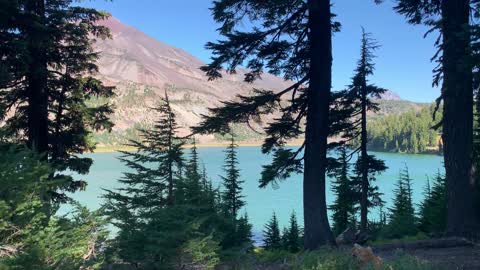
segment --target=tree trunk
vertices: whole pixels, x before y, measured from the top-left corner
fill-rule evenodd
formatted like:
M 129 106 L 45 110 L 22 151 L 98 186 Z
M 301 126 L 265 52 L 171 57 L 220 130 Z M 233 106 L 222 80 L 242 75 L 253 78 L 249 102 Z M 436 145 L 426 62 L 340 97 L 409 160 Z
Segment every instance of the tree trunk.
M 442 92 L 444 103 L 443 130 L 444 154 L 444 160 L 446 172 L 447 188 L 447 234 L 454 236 L 478 237 L 477 225 L 474 208 L 474 184 L 472 160 L 473 134 L 473 102 L 472 69 L 469 63 L 470 55 L 469 47 L 470 37 L 466 30 L 469 23 L 469 0 L 444 0 L 442 6 L 443 58 L 443 83 Z
M 48 75 L 46 50 L 47 42 L 45 32 L 42 28 L 45 24 L 45 4 L 43 0 L 29 0 L 26 5 L 26 12 L 31 20 L 28 25 L 26 31 L 28 51 L 30 59 L 29 60 L 28 71 L 26 76 L 27 86 L 26 90 L 28 99 L 27 117 L 28 125 L 28 144 L 31 149 L 40 154 L 45 154 L 44 159 L 48 159 L 45 153 L 48 149 L 48 105 L 47 82 Z
M 46 22 L 44 0 L 27 0 L 25 7 L 25 12 L 28 17 L 25 33 L 27 43 L 28 57 L 28 70 L 25 77 L 26 83 L 26 94 L 28 103 L 26 112 L 27 120 L 27 128 L 26 133 L 28 137 L 27 145 L 33 151 L 41 155 L 41 160 L 48 161 L 48 126 L 49 122 L 48 115 L 48 98 L 47 87 L 48 73 L 47 46 L 48 38 L 44 29 Z M 43 203 L 42 210 L 46 217 L 43 221 L 46 225 L 53 212 L 51 203 L 52 197 L 52 190 L 43 188 L 40 194 Z
M 306 132 L 306 143 L 304 161 L 304 181 L 303 185 L 304 191 L 304 244 L 305 248 L 311 250 L 327 244 L 335 244 L 334 238 L 330 229 L 327 212 L 325 189 L 325 177 L 327 161 L 327 138 L 329 134 L 329 109 L 331 85 L 331 71 L 332 61 L 330 0 L 308 0 L 309 17 L 310 61 L 310 69 L 309 73 L 310 81 L 308 92 L 308 108 Z
M 360 229 L 363 233 L 367 231 L 368 221 L 368 198 L 369 184 L 368 173 L 369 169 L 367 147 L 367 92 L 367 87 L 365 77 L 362 82 L 361 97 L 362 101 L 361 108 L 361 170 L 362 178 L 361 188 L 362 186 L 361 195 L 360 205 L 361 211 L 361 223 Z

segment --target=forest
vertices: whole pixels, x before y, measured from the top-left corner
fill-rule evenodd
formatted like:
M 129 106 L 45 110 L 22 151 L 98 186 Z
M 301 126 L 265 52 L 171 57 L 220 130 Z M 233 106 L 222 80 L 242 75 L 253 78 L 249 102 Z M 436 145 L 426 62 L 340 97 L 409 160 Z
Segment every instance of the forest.
M 108 12 L 78 5 L 72 0 L 0 0 L 0 269 L 76 270 L 83 269 L 393 269 L 479 269 L 480 209 L 480 115 L 479 71 L 480 61 L 480 0 L 395 0 L 393 12 L 403 16 L 406 24 L 429 26 L 433 35 L 438 35 L 432 60 L 436 63 L 432 84 L 441 87 L 440 95 L 435 103 L 423 109 L 371 120 L 366 116 L 379 111 L 378 99 L 387 89 L 370 81 L 375 72 L 379 43 L 368 29 L 362 29 L 356 65 L 349 84 L 342 90 L 332 90 L 333 35 L 343 30 L 333 11 L 331 0 L 219 0 L 211 2 L 211 17 L 220 26 L 216 30 L 222 39 L 209 41 L 204 47 L 213 54 L 210 62 L 200 68 L 211 82 L 243 69 L 245 82 L 254 83 L 267 73 L 282 77 L 289 85 L 283 89 L 255 89 L 208 109 L 198 124 L 189 127 L 189 134 L 180 134 L 171 89 L 165 89 L 148 113 L 156 118 L 152 126 L 139 126 L 137 139 L 128 140 L 119 158 L 125 169 L 115 188 L 104 188 L 101 208 L 90 210 L 86 201 L 74 201 L 71 196 L 85 191 L 94 161 L 88 154 L 95 151 L 94 132 L 112 132 L 115 107 L 111 100 L 116 94 L 116 87 L 97 78 L 99 53 L 92 47 L 96 41 L 113 38 L 111 30 L 100 22 L 111 17 Z M 245 183 L 238 157 L 239 149 L 234 127 L 239 124 L 250 126 L 263 118 L 271 119 L 263 126 L 264 138 L 260 153 L 271 157 L 256 180 L 259 188 L 281 185 L 295 174 L 302 177 L 302 197 L 297 199 L 303 210 L 303 220 L 291 211 L 288 226 L 280 226 L 277 213 L 291 210 L 277 208 L 263 228 L 262 243 L 255 242 L 246 204 Z M 407 163 L 399 170 L 391 201 L 387 204 L 376 180 L 389 166 L 372 151 L 389 151 L 407 153 L 440 152 L 444 169 L 430 168 L 420 204 L 413 202 L 413 180 Z M 215 185 L 198 152 L 197 138 L 203 135 L 223 136 L 230 142 L 225 146 L 220 186 Z M 443 252 L 449 248 L 462 249 L 462 259 L 456 259 Z M 68 204 L 71 210 L 64 215 L 58 210 Z M 332 191 L 334 202 L 328 204 L 326 193 Z M 301 140 L 300 147 L 288 145 L 293 140 Z M 255 26 L 250 29 L 242 27 L 245 22 Z M 379 5 L 385 5 L 381 0 L 370 0 Z M 441 255 L 427 257 L 428 252 Z M 380 218 L 372 217 L 377 210 Z
M 436 130 L 432 128 L 437 124 L 433 117 L 434 111 L 437 120 L 440 119 L 440 113 L 435 111 L 435 106 L 433 105 L 418 111 L 413 110 L 397 115 L 387 115 L 370 121 L 367 127 L 368 135 L 368 147 L 373 151 L 392 152 L 411 153 L 415 154 L 420 153 L 441 153 L 441 140 L 440 133 Z

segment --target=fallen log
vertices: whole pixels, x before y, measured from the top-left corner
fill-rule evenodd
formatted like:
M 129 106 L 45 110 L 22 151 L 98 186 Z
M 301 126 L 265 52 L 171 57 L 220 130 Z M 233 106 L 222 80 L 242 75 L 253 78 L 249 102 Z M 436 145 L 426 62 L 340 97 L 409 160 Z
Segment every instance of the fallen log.
M 443 248 L 466 247 L 472 247 L 476 244 L 464 238 L 452 237 L 451 238 L 431 239 L 427 240 L 411 241 L 401 241 L 383 244 L 375 245 L 371 246 L 375 252 L 384 251 L 394 250 L 399 249 L 407 250 L 424 249 L 439 249 Z

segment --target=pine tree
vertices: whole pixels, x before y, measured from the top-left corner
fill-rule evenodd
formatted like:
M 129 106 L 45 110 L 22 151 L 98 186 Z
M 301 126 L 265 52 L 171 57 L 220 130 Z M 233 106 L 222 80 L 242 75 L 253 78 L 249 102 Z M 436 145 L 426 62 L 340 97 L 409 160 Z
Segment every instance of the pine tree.
M 186 191 L 185 198 L 189 199 L 187 203 L 193 206 L 197 206 L 202 204 L 204 199 L 207 199 L 202 197 L 202 191 L 205 191 L 202 187 L 203 183 L 202 182 L 202 177 L 200 169 L 200 162 L 198 154 L 198 150 L 197 148 L 195 138 L 193 141 L 192 147 L 190 150 L 190 158 L 186 166 L 185 177 L 185 193 Z
M 252 236 L 252 226 L 249 222 L 248 214 L 246 212 L 244 215 L 240 217 L 237 223 L 235 236 L 236 234 L 236 243 L 238 246 L 242 246 L 248 248 L 246 249 L 250 249 L 253 247 Z
M 233 220 L 237 220 L 238 212 L 245 204 L 245 200 L 244 202 L 242 192 L 243 188 L 242 185 L 244 181 L 240 179 L 240 172 L 238 168 L 237 149 L 238 146 L 235 143 L 234 138 L 232 135 L 230 144 L 227 148 L 225 152 L 226 154 L 224 168 L 225 176 L 221 176 L 223 184 L 225 190 L 222 195 L 222 199 L 224 206 L 226 215 L 231 216 Z
M 436 127 L 442 127 L 442 139 L 448 194 L 447 233 L 454 236 L 477 237 L 480 221 L 475 209 L 475 190 L 472 172 L 473 142 L 473 90 L 474 82 L 472 73 L 475 66 L 475 58 L 478 53 L 478 40 L 474 33 L 477 25 L 472 25 L 471 17 L 479 15 L 471 10 L 478 8 L 479 2 L 474 0 L 440 1 L 435 0 L 421 1 L 397 0 L 396 11 L 404 15 L 410 24 L 426 24 L 439 31 L 440 35 L 436 44 L 438 50 L 434 57 L 438 64 L 435 71 L 433 85 L 441 85 L 441 94 L 437 101 L 437 108 L 443 107 L 443 118 Z
M 439 235 L 445 232 L 446 226 L 446 214 L 447 210 L 446 208 L 447 202 L 446 200 L 447 196 L 447 192 L 445 178 L 439 171 L 434 178 L 433 185 L 430 191 L 425 193 L 425 198 L 420 206 L 419 217 L 419 228 L 422 232 L 431 233 L 429 234 Z
M 74 5 L 72 0 L 53 1 L 49 0 L 26 0 L 24 1 L 10 1 L 5 5 L 1 4 L 0 13 L 10 14 L 0 24 L 0 37 L 4 46 L 0 50 L 1 58 L 6 60 L 6 67 L 0 67 L 3 80 L 0 84 L 0 111 L 8 112 L 6 123 L 6 133 L 11 140 L 24 142 L 43 159 L 48 161 L 57 172 L 51 176 L 58 184 L 42 195 L 43 200 L 66 201 L 66 192 L 72 192 L 84 188 L 86 182 L 73 179 L 70 173 L 60 173 L 67 170 L 82 174 L 87 174 L 92 163 L 91 159 L 78 155 L 94 149 L 95 145 L 90 141 L 89 136 L 93 130 L 110 130 L 113 125 L 108 116 L 113 112 L 108 102 L 95 105 L 89 101 L 98 97 L 113 97 L 113 87 L 104 86 L 101 82 L 93 77 L 98 70 L 95 63 L 99 54 L 93 51 L 92 45 L 96 38 L 106 38 L 110 35 L 107 28 L 97 22 L 107 18 L 108 14 L 89 8 L 85 8 Z
M 411 179 L 408 172 L 408 168 L 405 164 L 405 168 L 400 171 L 400 173 L 394 197 L 393 206 L 389 209 L 390 213 L 389 222 L 387 230 L 387 237 L 392 238 L 401 238 L 401 237 L 414 235 L 417 233 L 415 213 L 412 201 Z
M 281 238 L 279 226 L 277 218 L 275 212 L 274 212 L 272 217 L 268 223 L 266 224 L 263 232 L 264 244 L 264 248 L 267 250 L 273 250 L 280 249 L 282 246 L 282 238 Z
M 182 194 L 181 184 L 182 178 L 179 178 L 184 163 L 182 150 L 183 142 L 176 134 L 177 127 L 174 114 L 170 106 L 168 97 L 166 94 L 160 105 L 154 109 L 160 116 L 151 130 L 139 130 L 143 141 L 131 141 L 128 145 L 136 148 L 136 152 L 122 152 L 121 161 L 130 169 L 119 181 L 123 186 L 114 191 L 106 190 L 106 214 L 112 219 L 112 223 L 120 230 L 115 240 L 121 258 L 127 262 L 136 263 L 164 263 L 185 236 L 188 216 L 184 209 L 177 206 L 184 198 L 178 194 Z
M 53 170 L 45 161 L 39 161 L 38 155 L 24 146 L 4 142 L 0 142 L 0 177 L 1 181 L 0 190 L 0 242 L 4 245 L 9 245 L 18 246 L 30 235 L 34 235 L 43 228 L 45 218 L 45 214 L 42 210 L 45 203 L 41 199 L 41 195 L 44 190 L 55 184 L 49 180 L 49 176 Z
M 332 212 L 332 229 L 335 235 L 338 235 L 344 231 L 349 227 L 355 226 L 356 222 L 355 211 L 355 193 L 353 189 L 353 183 L 349 176 L 350 166 L 348 159 L 347 148 L 344 146 L 338 150 L 339 158 L 339 164 L 332 170 L 331 174 L 334 178 L 332 184 L 332 190 L 335 195 L 335 199 L 333 203 L 329 208 Z
M 376 158 L 372 155 L 369 155 L 367 149 L 368 142 L 367 129 L 367 112 L 371 111 L 376 112 L 379 110 L 378 104 L 371 100 L 378 97 L 387 90 L 378 87 L 369 83 L 368 77 L 373 75 L 375 67 L 373 61 L 375 57 L 374 52 L 379 46 L 375 40 L 371 37 L 371 34 L 362 29 L 361 51 L 360 56 L 351 85 L 348 88 L 346 92 L 346 98 L 352 107 L 351 113 L 352 123 L 345 136 L 349 136 L 353 139 L 357 139 L 360 145 L 353 153 L 358 152 L 360 153 L 356 166 L 357 177 L 356 178 L 359 189 L 360 219 L 360 229 L 367 232 L 368 218 L 368 207 L 372 204 L 369 195 L 372 190 L 371 185 L 371 181 L 375 180 L 375 175 L 387 169 L 383 161 Z
M 334 244 L 334 239 L 328 223 L 325 190 L 325 176 L 327 168 L 327 138 L 330 134 L 330 115 L 331 100 L 332 32 L 339 29 L 339 24 L 332 21 L 331 0 L 285 1 L 269 1 L 222 0 L 214 2 L 213 18 L 220 24 L 219 32 L 225 39 L 207 44 L 207 48 L 213 51 L 214 56 L 211 63 L 201 69 L 213 80 L 222 77 L 221 69 L 225 68 L 228 73 L 233 73 L 240 66 L 246 67 L 245 81 L 250 82 L 260 78 L 265 71 L 275 75 L 283 75 L 285 79 L 294 81 L 290 87 L 280 91 L 254 90 L 253 95 L 239 95 L 236 101 L 224 102 L 222 107 L 210 109 L 210 115 L 204 117 L 199 126 L 192 129 L 197 133 L 230 133 L 230 123 L 242 123 L 250 126 L 251 121 L 260 121 L 262 115 L 279 112 L 281 116 L 269 123 L 265 129 L 267 136 L 262 149 L 263 153 L 274 155 L 272 163 L 264 167 L 260 184 L 262 188 L 273 182 L 286 179 L 293 173 L 304 172 L 304 207 L 305 249 L 315 249 L 324 244 Z M 301 137 L 305 133 L 305 143 L 297 150 L 288 149 L 284 147 L 288 140 Z M 250 31 L 243 31 L 242 25 L 247 20 L 253 25 L 259 25 Z M 303 159 L 299 154 L 304 150 Z M 305 130 L 301 127 L 306 123 Z
M 284 226 L 281 233 L 281 245 L 283 250 L 288 250 L 288 232 L 289 228 L 286 226 Z
M 294 253 L 298 252 L 301 248 L 300 237 L 300 229 L 298 225 L 296 216 L 295 212 L 292 212 L 290 219 L 289 226 L 287 230 L 283 235 L 284 241 L 284 248 L 289 251 L 293 253 Z

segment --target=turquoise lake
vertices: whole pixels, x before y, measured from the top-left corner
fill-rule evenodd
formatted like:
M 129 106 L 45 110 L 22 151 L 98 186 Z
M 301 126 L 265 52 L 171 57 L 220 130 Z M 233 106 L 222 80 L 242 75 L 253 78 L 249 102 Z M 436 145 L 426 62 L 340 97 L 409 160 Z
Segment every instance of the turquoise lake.
M 270 161 L 270 157 L 261 154 L 260 147 L 239 147 L 238 152 L 239 166 L 244 184 L 244 193 L 247 204 L 243 211 L 247 211 L 250 221 L 253 225 L 254 234 L 259 237 L 264 225 L 270 218 L 274 210 L 277 214 L 281 226 L 287 225 L 291 212 L 295 210 L 301 225 L 303 221 L 302 198 L 302 175 L 296 175 L 285 181 L 280 182 L 278 186 L 270 186 L 264 189 L 258 188 L 258 181 L 262 166 Z M 417 204 L 423 199 L 423 192 L 427 182 L 427 177 L 432 178 L 440 168 L 442 172 L 443 157 L 433 155 L 416 155 L 381 153 L 372 153 L 384 160 L 389 169 L 377 177 L 376 183 L 383 194 L 383 199 L 387 202 L 387 206 L 391 203 L 393 191 L 401 168 L 407 165 L 413 182 L 413 199 Z M 88 183 L 86 190 L 72 195 L 73 199 L 92 209 L 98 208 L 102 202 L 102 189 L 113 189 L 118 187 L 118 179 L 122 177 L 122 172 L 126 170 L 125 166 L 117 159 L 120 153 L 97 153 L 85 155 L 94 159 L 94 163 L 89 175 L 83 177 Z M 207 148 L 199 148 L 200 157 L 206 168 L 209 176 L 216 187 L 220 184 L 220 176 L 223 172 L 222 167 L 224 156 L 224 147 L 209 147 Z M 333 200 L 330 183 L 327 181 L 327 200 L 330 204 Z M 373 219 L 378 218 L 378 210 L 374 209 L 369 216 Z M 64 207 L 60 212 L 66 212 Z

